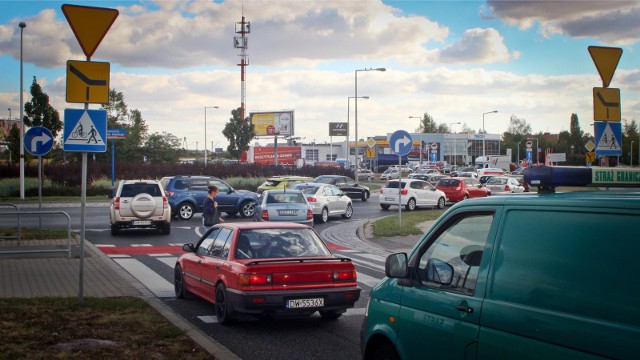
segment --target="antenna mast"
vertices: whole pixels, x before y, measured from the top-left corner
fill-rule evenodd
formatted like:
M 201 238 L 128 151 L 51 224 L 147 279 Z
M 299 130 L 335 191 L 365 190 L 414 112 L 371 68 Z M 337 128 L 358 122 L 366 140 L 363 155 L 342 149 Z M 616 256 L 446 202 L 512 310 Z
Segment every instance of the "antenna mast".
M 241 67 L 241 121 L 244 125 L 245 118 L 246 98 L 245 67 L 249 65 L 248 56 L 246 53 L 248 46 L 248 38 L 245 36 L 250 33 L 250 22 L 245 21 L 245 18 L 243 14 L 241 22 L 235 22 L 235 33 L 241 36 L 234 36 L 234 47 L 241 50 L 239 55 L 241 59 L 239 66 Z

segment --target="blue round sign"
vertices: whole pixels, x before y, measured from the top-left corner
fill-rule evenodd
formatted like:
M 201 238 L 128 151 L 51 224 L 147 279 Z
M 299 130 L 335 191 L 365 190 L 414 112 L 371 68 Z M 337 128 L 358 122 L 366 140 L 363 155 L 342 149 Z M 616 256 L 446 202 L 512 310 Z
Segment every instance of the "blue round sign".
M 413 141 L 411 135 L 407 131 L 401 130 L 396 130 L 391 136 L 389 140 L 391 151 L 395 154 L 402 156 L 408 155 L 413 147 Z
M 47 128 L 43 127 L 33 127 L 26 132 L 24 136 L 24 146 L 26 151 L 35 156 L 41 156 L 45 155 L 52 149 L 53 143 L 53 135 Z

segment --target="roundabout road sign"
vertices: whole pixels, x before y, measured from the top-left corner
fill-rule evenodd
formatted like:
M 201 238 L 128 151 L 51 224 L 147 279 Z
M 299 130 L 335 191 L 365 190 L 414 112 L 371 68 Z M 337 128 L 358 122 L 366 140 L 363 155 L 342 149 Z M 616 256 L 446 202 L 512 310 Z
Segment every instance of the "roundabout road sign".
M 27 151 L 31 154 L 35 156 L 41 156 L 45 155 L 52 149 L 53 143 L 53 135 L 47 128 L 43 127 L 33 127 L 26 132 L 24 136 L 24 146 Z
M 407 155 L 411 150 L 413 146 L 412 136 L 407 131 L 401 130 L 396 130 L 391 136 L 389 142 L 391 149 L 392 153 L 402 156 Z

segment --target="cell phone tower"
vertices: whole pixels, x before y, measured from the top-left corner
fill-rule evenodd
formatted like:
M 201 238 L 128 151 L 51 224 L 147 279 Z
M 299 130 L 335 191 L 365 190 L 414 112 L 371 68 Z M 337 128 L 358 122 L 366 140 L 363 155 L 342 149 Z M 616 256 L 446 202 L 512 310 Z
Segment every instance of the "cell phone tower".
M 250 22 L 246 21 L 243 14 L 241 22 L 235 22 L 235 33 L 241 36 L 234 36 L 234 47 L 241 50 L 239 55 L 241 60 L 239 65 L 241 68 L 241 119 L 243 125 L 245 120 L 246 96 L 245 71 L 245 67 L 249 65 L 248 56 L 246 53 L 248 46 L 248 39 L 246 35 L 250 33 Z

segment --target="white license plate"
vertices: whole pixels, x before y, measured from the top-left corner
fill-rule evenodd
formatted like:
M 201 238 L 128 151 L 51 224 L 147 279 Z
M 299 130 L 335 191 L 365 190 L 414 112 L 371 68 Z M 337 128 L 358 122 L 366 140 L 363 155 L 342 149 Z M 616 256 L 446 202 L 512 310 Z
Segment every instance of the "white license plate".
M 151 225 L 152 222 L 149 220 L 139 220 L 137 221 L 132 221 L 132 225 L 139 225 L 137 226 L 146 225 Z
M 322 298 L 314 298 L 310 299 L 298 299 L 288 300 L 287 303 L 287 308 L 305 308 L 320 307 L 324 306 L 324 299 Z
M 279 215 L 284 216 L 289 216 L 296 215 L 297 211 L 295 210 L 279 210 L 278 213 Z
M 392 201 L 397 200 L 397 198 L 387 197 L 385 197 L 385 201 Z

